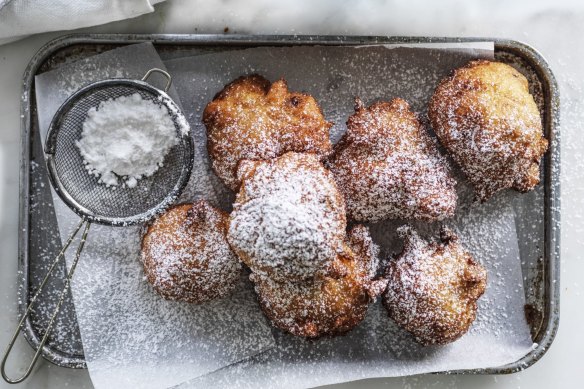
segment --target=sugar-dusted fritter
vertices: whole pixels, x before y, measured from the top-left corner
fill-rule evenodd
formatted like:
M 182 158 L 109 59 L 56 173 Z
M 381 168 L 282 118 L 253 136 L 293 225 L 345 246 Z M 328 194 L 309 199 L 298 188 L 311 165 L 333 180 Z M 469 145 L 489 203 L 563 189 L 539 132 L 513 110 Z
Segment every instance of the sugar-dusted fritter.
M 238 177 L 242 183 L 230 216 L 230 224 L 228 234 L 228 241 L 237 255 L 253 272 L 266 275 L 274 279 L 297 281 L 311 279 L 318 275 L 330 275 L 342 272 L 342 264 L 338 260 L 339 253 L 343 252 L 346 224 L 345 208 L 342 196 L 338 190 L 331 173 L 327 171 L 314 155 L 289 152 L 275 159 L 267 161 L 241 161 L 238 171 Z
M 207 130 L 207 145 L 213 168 L 217 174 L 228 187 L 235 191 L 239 185 L 236 175 L 237 164 L 242 160 L 262 160 L 271 159 L 290 151 L 315 153 L 320 159 L 330 154 L 332 148 L 329 131 L 332 124 L 326 121 L 319 106 L 314 98 L 307 94 L 289 91 L 285 80 L 281 79 L 273 83 L 258 75 L 253 75 L 238 78 L 226 86 L 204 109 L 203 120 Z
M 366 108 L 358 98 L 356 102 L 355 112 L 348 120 L 346 133 L 335 147 L 333 154 L 327 162 L 345 198 L 349 218 L 362 222 L 374 222 L 385 219 L 420 219 L 430 221 L 441 220 L 454 214 L 457 201 L 455 181 L 451 176 L 446 160 L 438 153 L 436 146 L 405 100 L 397 98 L 387 102 L 378 102 Z
M 201 303 L 229 295 L 234 289 L 241 275 L 241 265 L 227 243 L 226 236 L 228 221 L 228 215 L 203 201 L 192 204 L 182 204 L 173 207 L 149 225 L 142 241 L 141 257 L 146 277 L 156 292 L 166 299 L 183 301 L 193 303 Z
M 467 332 L 476 317 L 477 301 L 486 289 L 486 269 L 475 261 L 469 252 L 465 250 L 454 233 L 446 229 L 441 230 L 441 243 L 424 241 L 411 227 L 402 227 L 398 232 L 405 237 L 405 245 L 401 254 L 389 263 L 386 272 L 388 283 L 387 289 L 383 295 L 383 303 L 392 319 L 400 326 L 412 334 L 418 342 L 424 345 L 445 344 L 455 341 Z
M 262 310 L 275 326 L 294 335 L 310 338 L 339 335 L 351 330 L 363 320 L 370 304 L 385 288 L 387 283 L 384 279 L 374 280 L 378 264 L 378 248 L 372 241 L 367 228 L 360 225 L 353 228 L 348 235 L 347 249 L 342 258 L 347 270 L 346 274 L 336 278 L 325 276 L 315 280 L 300 282 L 277 281 L 267 276 L 253 273 L 250 277 L 254 284 Z
M 433 128 L 441 142 L 457 163 L 473 185 L 478 199 L 484 202 L 499 190 L 510 188 L 523 192 L 533 189 L 539 182 L 539 166 L 541 158 L 547 149 L 548 143 L 543 136 L 541 117 L 537 105 L 530 93 L 527 79 L 511 66 L 498 62 L 481 60 L 469 62 L 466 66 L 455 70 L 449 77 L 442 80 L 432 97 L 429 108 L 429 115 Z

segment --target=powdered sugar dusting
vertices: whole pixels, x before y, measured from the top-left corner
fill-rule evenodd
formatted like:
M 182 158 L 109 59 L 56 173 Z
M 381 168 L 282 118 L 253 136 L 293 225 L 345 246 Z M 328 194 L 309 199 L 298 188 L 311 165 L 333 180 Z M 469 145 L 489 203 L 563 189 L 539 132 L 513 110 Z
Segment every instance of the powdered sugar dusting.
M 303 280 L 314 277 L 318 273 L 327 272 L 336 259 L 342 248 L 346 224 L 344 204 L 330 173 L 325 170 L 316 157 L 310 154 L 287 153 L 273 161 L 259 162 L 243 162 L 238 170 L 243 182 L 232 213 L 228 237 L 230 243 L 238 255 L 254 272 L 267 273 L 276 278 Z
M 509 65 L 500 62 L 478 61 L 471 61 L 467 65 L 456 70 L 439 84 L 430 102 L 429 114 L 433 127 L 441 142 L 474 185 L 478 198 L 484 202 L 500 189 L 513 188 L 523 192 L 533 189 L 539 182 L 540 171 L 539 166 L 541 158 L 547 149 L 548 141 L 543 137 L 542 124 L 539 110 L 533 98 L 529 93 L 528 82 L 519 72 Z
M 335 151 L 328 163 L 345 198 L 349 217 L 357 221 L 375 222 L 383 219 L 408 218 L 422 219 L 430 221 L 441 220 L 454 214 L 456 203 L 455 181 L 451 176 L 446 160 L 438 154 L 435 144 L 430 138 L 416 117 L 409 109 L 409 104 L 400 98 L 387 102 L 377 102 L 366 109 L 359 99 L 356 104 L 356 111 L 347 122 L 347 132 L 335 147 Z
M 326 121 L 319 106 L 313 97 L 307 94 L 289 91 L 285 80 L 281 79 L 271 83 L 260 75 L 241 76 L 224 87 L 206 107 L 202 118 L 207 130 L 207 143 L 214 170 L 224 183 L 233 190 L 237 190 L 239 183 L 236 177 L 237 164 L 242 160 L 260 160 L 271 159 L 290 151 L 314 153 L 322 158 L 330 154 L 332 146 L 329 137 L 329 129 L 332 124 Z
M 158 293 L 167 299 L 184 301 L 194 303 L 201 303 L 229 295 L 235 288 L 241 272 L 241 266 L 235 255 L 230 249 L 226 239 L 228 215 L 212 207 L 203 200 L 193 204 L 184 204 L 173 207 L 149 226 L 142 242 L 141 258 L 147 279 Z
M 442 230 L 441 243 L 427 242 L 420 238 L 411 227 L 403 227 L 397 231 L 406 239 L 404 248 L 401 254 L 389 263 L 387 270 L 388 288 L 384 295 L 384 304 L 393 320 L 414 335 L 417 341 L 425 345 L 450 343 L 465 334 L 475 319 L 477 307 L 476 300 L 484 293 L 486 285 L 486 271 L 482 266 L 476 263 L 472 257 L 464 248 L 455 234 L 447 230 Z
M 379 262 L 379 249 L 373 242 L 366 227 L 358 224 L 348 233 L 346 257 L 343 261 L 346 267 L 346 273 L 338 277 L 322 277 L 316 280 L 298 282 L 274 279 L 269 275 L 252 274 L 250 278 L 254 283 L 262 309 L 276 327 L 298 336 L 313 338 L 329 335 L 339 335 L 351 330 L 363 320 L 371 303 L 381 292 L 388 283 L 384 280 L 374 280 Z

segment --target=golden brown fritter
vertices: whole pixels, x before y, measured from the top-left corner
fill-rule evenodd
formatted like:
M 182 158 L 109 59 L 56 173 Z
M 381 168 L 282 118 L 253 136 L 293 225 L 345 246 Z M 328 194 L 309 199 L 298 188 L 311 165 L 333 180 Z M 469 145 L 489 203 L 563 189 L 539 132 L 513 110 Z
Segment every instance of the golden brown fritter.
M 289 152 L 275 159 L 267 161 L 242 161 L 238 170 L 238 177 L 242 183 L 230 216 L 228 239 L 231 246 L 240 259 L 254 272 L 269 276 L 274 279 L 299 281 L 313 278 L 318 275 L 327 275 L 336 274 L 343 271 L 337 257 L 344 249 L 346 222 L 344 202 L 331 174 L 324 167 L 314 155 Z
M 257 74 L 237 79 L 225 87 L 206 107 L 203 116 L 203 121 L 207 129 L 207 146 L 214 170 L 226 185 L 234 191 L 238 189 L 239 183 L 236 177 L 237 164 L 242 160 L 265 160 L 274 158 L 290 151 L 314 153 L 322 158 L 330 154 L 332 148 L 329 136 L 329 129 L 332 124 L 326 121 L 319 106 L 312 96 L 301 93 L 288 91 L 286 81 L 282 79 L 272 83 Z
M 367 228 L 363 226 L 355 226 L 349 234 L 346 253 L 342 258 L 348 272 L 340 278 L 324 277 L 317 280 L 296 283 L 283 281 L 279 282 L 263 275 L 253 274 L 249 277 L 254 283 L 261 308 L 275 326 L 294 335 L 310 338 L 315 338 L 326 335 L 331 336 L 342 334 L 352 329 L 364 319 L 369 305 L 385 288 L 387 280 L 373 280 L 378 264 L 378 248 L 372 241 Z
M 147 279 L 157 293 L 169 300 L 178 300 L 193 303 L 201 303 L 229 295 L 235 287 L 239 279 L 242 267 L 228 245 L 226 238 L 228 215 L 203 201 L 192 204 L 182 204 L 173 207 L 149 225 L 142 241 L 141 259 Z
M 388 286 L 383 296 L 383 303 L 392 319 L 399 325 L 412 334 L 418 342 L 424 345 L 445 344 L 455 341 L 467 332 L 476 316 L 478 298 L 484 293 L 486 286 L 486 269 L 474 260 L 468 251 L 463 248 L 456 235 L 447 229 L 443 229 L 441 235 L 441 243 L 429 242 L 422 239 L 411 228 L 407 227 L 399 231 L 405 238 L 405 245 L 401 254 L 387 265 Z
M 511 187 L 522 192 L 532 190 L 539 182 L 539 163 L 548 146 L 548 142 L 543 136 L 540 114 L 533 98 L 530 94 L 527 79 L 511 66 L 501 63 L 481 60 L 471 62 L 465 66 L 456 70 L 439 84 L 430 102 L 429 115 L 433 128 L 441 142 L 464 172 L 474 187 L 478 200 L 485 201 L 498 191 Z
M 410 111 L 408 103 L 402 99 L 396 98 L 389 102 L 378 102 L 366 108 L 360 100 L 356 100 L 355 112 L 348 120 L 346 133 L 334 149 L 334 153 L 327 163 L 344 195 L 349 218 L 362 222 L 374 222 L 385 219 L 406 218 L 420 219 L 430 221 L 441 220 L 454 214 L 457 198 L 455 187 L 456 182 L 451 176 L 445 159 L 439 155 L 435 145 L 414 113 Z

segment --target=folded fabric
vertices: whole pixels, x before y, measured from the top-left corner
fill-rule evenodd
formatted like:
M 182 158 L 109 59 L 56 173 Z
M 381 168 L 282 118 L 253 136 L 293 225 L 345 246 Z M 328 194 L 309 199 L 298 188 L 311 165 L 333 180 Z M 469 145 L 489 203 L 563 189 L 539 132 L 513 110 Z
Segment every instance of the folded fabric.
M 154 11 L 153 5 L 166 0 L 29 0 L 0 0 L 0 45 L 32 34 L 60 30 L 69 30 L 103 24 L 115 21 L 131 18 Z

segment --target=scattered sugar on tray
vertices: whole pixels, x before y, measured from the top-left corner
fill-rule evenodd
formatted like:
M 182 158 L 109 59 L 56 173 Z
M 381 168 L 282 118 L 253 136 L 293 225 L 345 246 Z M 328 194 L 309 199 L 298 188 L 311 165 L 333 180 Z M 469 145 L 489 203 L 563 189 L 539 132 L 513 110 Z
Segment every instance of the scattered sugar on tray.
M 88 111 L 87 118 L 83 124 L 81 139 L 75 143 L 80 151 L 87 170 L 107 186 L 119 186 L 119 177 L 128 187 L 133 188 L 141 178 L 153 175 L 163 164 L 164 158 L 171 148 L 178 143 L 174 124 L 166 105 L 161 105 L 143 98 L 139 93 L 107 100 L 92 108 Z
M 379 313 L 374 308 L 365 323 L 353 333 L 341 340 L 350 339 L 355 340 L 355 344 L 363 345 L 367 352 L 371 354 L 371 350 L 381 350 L 386 353 L 388 349 L 396 356 L 401 356 L 402 359 L 408 357 L 412 360 L 418 360 L 417 355 L 428 355 L 411 343 L 408 338 L 404 337 L 402 333 L 395 328 L 389 320 L 385 318 L 386 314 L 385 310 L 379 309 Z M 300 367 L 292 367 L 290 376 L 295 373 L 299 375 L 308 376 L 303 368 L 309 363 L 312 373 L 317 372 L 313 376 L 321 377 L 326 375 L 326 371 L 324 371 L 322 360 L 330 360 L 340 357 L 346 349 L 341 347 L 327 348 L 328 343 L 342 343 L 338 340 L 322 340 L 318 343 L 292 343 L 292 341 L 285 343 L 274 353 L 266 353 L 265 359 L 269 361 L 259 367 L 257 371 L 262 373 L 261 376 L 266 375 L 270 375 L 279 380 L 283 375 L 273 374 L 282 363 L 280 359 L 292 358 L 289 354 L 301 356 L 306 355 L 309 361 L 305 363 L 299 363 L 304 361 L 299 361 L 296 365 Z M 246 381 L 246 371 L 238 370 L 240 365 L 233 365 L 228 371 L 232 369 L 242 374 L 228 375 L 228 381 L 222 381 L 223 377 L 211 376 L 214 381 L 232 385 L 240 380 Z M 342 110 L 334 111 L 329 107 L 327 117 L 330 116 L 338 125 L 336 126 L 337 132 L 341 132 L 346 116 Z M 350 354 L 353 359 L 361 357 L 363 360 L 367 360 L 367 366 L 376 366 L 377 363 L 364 358 L 358 347 L 354 347 Z M 321 100 L 330 100 L 332 105 L 333 100 L 345 100 L 349 101 L 354 94 L 344 95 L 340 97 L 333 94 L 324 96 Z M 484 317 L 480 317 L 477 321 L 484 325 L 478 326 L 479 333 L 490 332 L 494 332 L 496 329 L 489 329 L 490 324 L 484 322 Z M 389 82 L 386 81 L 382 83 L 384 89 L 392 91 L 391 93 L 400 94 L 393 91 L 400 91 L 398 84 L 394 85 L 394 82 Z M 506 304 L 505 301 L 501 302 L 498 298 L 491 299 L 492 309 L 505 309 Z M 146 302 L 146 304 L 151 305 L 151 312 L 153 316 L 160 311 L 160 305 L 155 302 Z M 432 84 L 436 78 L 432 75 L 423 74 L 427 79 L 422 80 L 423 83 Z M 121 355 L 116 353 L 109 359 L 117 364 L 122 360 Z M 109 278 L 112 276 L 103 274 L 103 278 L 108 280 L 108 282 L 103 281 L 102 289 L 107 290 L 106 287 L 109 287 Z M 142 330 L 144 326 L 144 322 L 135 320 L 135 330 Z M 382 96 L 382 91 L 372 93 L 376 90 L 376 86 L 368 85 L 371 94 Z M 374 332 L 376 342 L 362 335 L 367 334 L 367 330 Z M 116 272 L 133 274 L 132 269 L 116 268 Z M 127 330 L 120 330 L 113 326 L 112 328 L 116 335 L 126 334 Z M 147 343 L 147 347 L 153 347 L 157 340 L 152 336 Z M 360 80 L 357 76 L 354 80 L 345 80 L 345 83 L 355 84 L 355 88 L 360 87 L 355 80 Z M 424 98 L 420 100 L 418 111 L 421 111 L 420 107 L 428 97 L 424 93 Z M 417 82 L 410 83 L 415 88 L 424 88 Z M 479 311 L 489 312 L 489 307 L 483 306 Z M 137 297 L 134 299 L 141 304 L 145 304 L 141 298 Z M 94 342 L 96 343 L 100 341 L 99 337 L 94 334 Z M 170 335 L 165 338 L 175 341 L 175 336 Z M 130 280 L 125 280 L 127 285 L 133 286 L 138 283 L 126 282 Z M 495 266 L 489 257 L 488 266 Z M 287 380 L 294 382 L 292 377 L 284 376 Z M 496 228 L 489 228 L 485 232 L 487 233 L 492 230 L 496 231 Z M 168 321 L 180 319 L 171 316 Z M 502 287 L 504 283 L 498 285 L 490 285 L 488 286 Z M 506 269 L 505 263 L 502 263 L 501 269 Z M 124 297 L 120 295 L 120 299 L 127 298 L 127 293 Z M 343 371 L 337 371 L 336 374 L 343 374 Z M 288 354 L 279 350 L 288 350 Z M 384 367 L 388 363 L 383 359 Z M 362 84 L 372 84 L 369 81 Z M 485 295 L 482 300 L 485 302 L 484 298 L 489 298 Z M 301 351 L 295 350 L 297 346 Z M 149 331 L 149 336 L 154 335 Z M 507 300 L 512 299 L 508 295 Z M 380 72 L 373 72 L 377 75 Z M 384 340 L 391 339 L 391 342 Z M 289 362 L 286 366 L 291 366 Z M 511 311 L 506 310 L 507 314 Z M 496 319 L 491 321 L 495 323 Z M 279 356 L 284 353 L 283 357 Z M 193 97 L 192 101 L 196 101 Z M 326 111 L 328 107 L 324 107 Z M 488 224 L 488 220 L 484 223 Z M 89 282 L 87 286 L 91 286 Z M 492 313 L 487 316 L 492 316 Z M 349 369 L 346 369 L 348 374 Z M 365 372 L 364 375 L 369 374 Z

